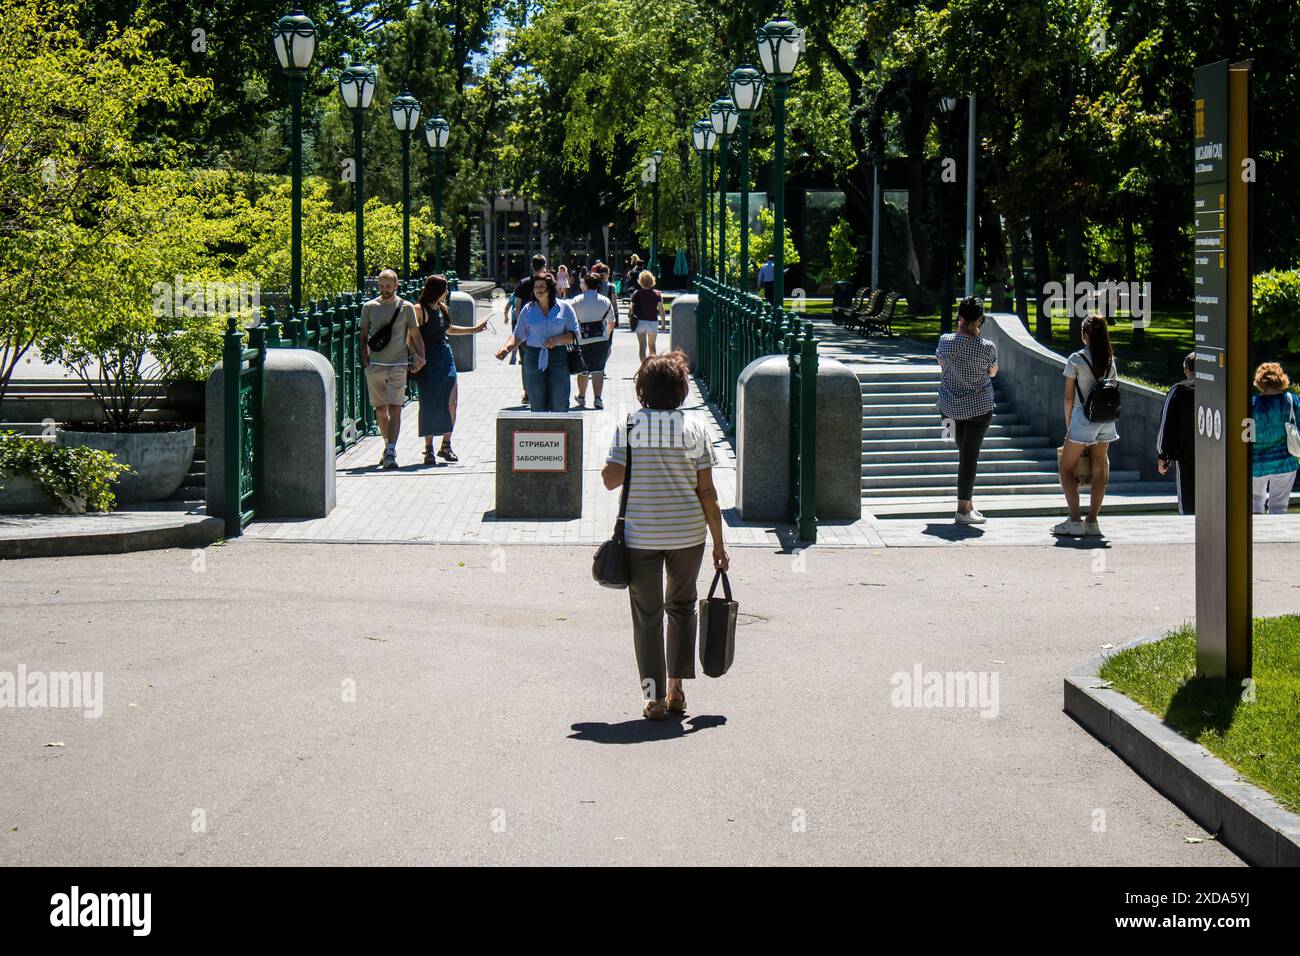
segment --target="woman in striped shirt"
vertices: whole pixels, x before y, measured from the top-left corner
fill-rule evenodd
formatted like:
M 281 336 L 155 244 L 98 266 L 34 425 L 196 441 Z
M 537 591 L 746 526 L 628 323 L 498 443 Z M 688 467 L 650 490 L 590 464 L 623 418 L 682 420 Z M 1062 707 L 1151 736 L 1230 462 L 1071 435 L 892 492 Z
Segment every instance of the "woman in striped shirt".
M 716 459 L 704 424 L 679 409 L 689 391 L 689 372 L 684 353 L 676 351 L 648 356 L 636 376 L 636 393 L 643 407 L 617 432 L 602 475 L 606 489 L 620 488 L 625 478 L 629 453 L 633 460 L 623 529 L 631 563 L 629 590 L 637 664 L 646 705 L 642 716 L 660 721 L 669 711 L 684 712 L 683 678 L 694 678 L 697 580 L 703 557 L 706 527 L 713 541 L 713 568 L 726 571 L 730 560 L 723 544 L 721 516 L 711 473 Z M 667 620 L 667 662 L 665 658 L 665 616 Z

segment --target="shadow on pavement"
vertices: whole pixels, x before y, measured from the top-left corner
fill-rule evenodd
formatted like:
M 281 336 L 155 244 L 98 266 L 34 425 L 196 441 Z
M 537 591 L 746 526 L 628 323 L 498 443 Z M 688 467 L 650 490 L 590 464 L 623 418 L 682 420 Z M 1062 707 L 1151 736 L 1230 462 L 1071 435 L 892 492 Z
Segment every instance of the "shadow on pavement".
M 983 536 L 985 532 L 981 527 L 969 525 L 960 525 L 953 523 L 940 523 L 928 522 L 921 534 L 937 537 L 949 541 L 957 541 L 977 539 Z
M 668 719 L 661 721 L 652 721 L 641 717 L 615 724 L 595 722 L 574 723 L 570 728 L 575 732 L 569 735 L 570 739 L 607 744 L 631 744 L 675 739 L 703 730 L 721 726 L 727 722 L 724 715 L 702 715 L 681 720 L 670 715 Z

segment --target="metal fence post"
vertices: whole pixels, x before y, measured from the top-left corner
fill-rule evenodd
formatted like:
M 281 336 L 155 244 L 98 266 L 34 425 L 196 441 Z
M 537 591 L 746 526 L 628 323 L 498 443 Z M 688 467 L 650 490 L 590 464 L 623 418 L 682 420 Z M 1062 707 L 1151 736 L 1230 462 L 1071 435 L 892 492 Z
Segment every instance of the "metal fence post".
M 223 345 L 224 412 L 224 494 L 226 537 L 239 537 L 242 532 L 240 493 L 241 426 L 240 403 L 240 372 L 243 361 L 243 340 L 235 315 L 228 316 Z

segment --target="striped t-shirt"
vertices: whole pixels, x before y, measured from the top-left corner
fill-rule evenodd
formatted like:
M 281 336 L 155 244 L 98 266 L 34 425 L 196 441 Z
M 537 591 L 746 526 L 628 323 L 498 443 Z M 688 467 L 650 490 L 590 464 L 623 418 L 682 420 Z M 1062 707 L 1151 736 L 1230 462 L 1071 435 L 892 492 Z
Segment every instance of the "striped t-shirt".
M 717 460 L 704 425 L 695 418 L 679 410 L 655 410 L 643 408 L 634 414 L 629 442 L 626 422 L 617 430 L 607 461 L 626 466 L 629 443 L 632 451 L 632 464 L 624 526 L 627 547 L 650 550 L 673 550 L 697 546 L 705 541 L 707 528 L 702 505 L 695 492 L 698 470 L 715 466 Z

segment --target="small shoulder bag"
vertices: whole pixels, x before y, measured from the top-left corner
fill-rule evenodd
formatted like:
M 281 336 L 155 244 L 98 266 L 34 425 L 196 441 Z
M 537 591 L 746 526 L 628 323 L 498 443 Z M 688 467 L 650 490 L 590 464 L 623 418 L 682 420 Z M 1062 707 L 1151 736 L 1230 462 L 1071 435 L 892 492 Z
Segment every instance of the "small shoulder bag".
M 632 461 L 632 443 L 630 438 L 634 416 L 630 414 L 627 420 L 626 463 L 619 509 L 612 537 L 602 544 L 594 556 L 592 574 L 594 579 L 603 587 L 618 589 L 627 589 L 630 578 L 630 560 L 624 536 L 624 525 Z
M 379 352 L 386 348 L 391 342 L 393 325 L 399 316 L 404 305 L 404 301 L 399 297 L 397 301 L 397 306 L 392 317 L 386 325 L 373 331 L 368 338 L 367 344 L 371 352 Z

